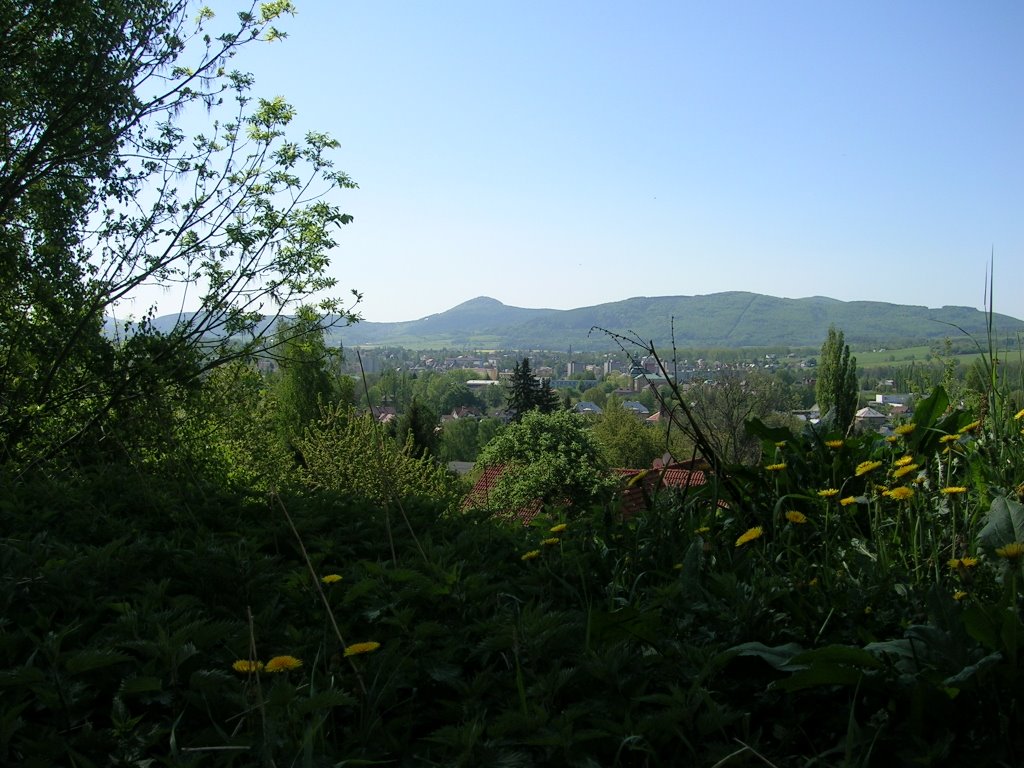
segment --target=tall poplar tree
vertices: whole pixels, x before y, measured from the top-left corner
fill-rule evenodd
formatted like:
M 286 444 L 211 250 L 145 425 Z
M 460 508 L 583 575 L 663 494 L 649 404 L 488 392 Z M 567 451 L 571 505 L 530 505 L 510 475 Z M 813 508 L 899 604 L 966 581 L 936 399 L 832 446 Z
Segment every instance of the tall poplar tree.
M 833 410 L 834 426 L 841 431 L 847 431 L 852 423 L 857 409 L 859 392 L 856 370 L 856 357 L 851 356 L 849 346 L 845 342 L 843 332 L 831 325 L 827 337 L 822 347 L 818 367 L 815 390 L 818 406 L 823 417 Z

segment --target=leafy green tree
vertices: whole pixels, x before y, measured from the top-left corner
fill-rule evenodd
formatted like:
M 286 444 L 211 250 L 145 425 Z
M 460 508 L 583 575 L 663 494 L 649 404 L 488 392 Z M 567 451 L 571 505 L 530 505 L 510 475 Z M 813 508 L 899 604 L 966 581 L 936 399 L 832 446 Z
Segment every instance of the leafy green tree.
M 608 472 L 599 444 L 587 427 L 585 419 L 571 412 L 559 411 L 548 414 L 533 410 L 526 413 L 518 423 L 508 424 L 481 452 L 477 464 L 484 466 L 501 464 L 506 466 L 492 497 L 493 506 L 498 510 L 509 511 L 519 509 L 537 500 L 552 504 L 568 503 L 583 506 L 604 500 L 616 481 Z
M 857 409 L 859 394 L 856 366 L 856 357 L 851 357 L 849 346 L 844 343 L 844 335 L 842 331 L 837 331 L 835 326 L 830 326 L 827 337 L 821 349 L 820 359 L 817 368 L 817 377 L 815 392 L 819 408 L 823 417 L 832 409 L 835 428 L 844 431 L 848 430 L 852 424 Z
M 431 376 L 426 391 L 425 402 L 439 413 L 444 414 L 450 413 L 458 407 L 466 407 L 483 408 L 483 402 L 465 383 L 469 376 L 467 371 L 451 371 Z
M 487 418 L 482 419 L 462 418 L 447 422 L 441 431 L 438 450 L 439 457 L 443 462 L 456 461 L 476 461 L 481 449 L 494 438 L 501 425 L 498 420 Z
M 634 413 L 623 407 L 622 402 L 615 397 L 610 397 L 603 412 L 598 418 L 591 431 L 600 446 L 604 460 L 609 466 L 629 468 L 646 468 L 651 466 L 654 460 L 665 452 L 665 444 L 661 437 L 661 430 L 647 425 Z
M 226 481 L 226 485 L 261 491 L 283 487 L 289 483 L 295 472 L 293 455 L 287 443 L 275 438 L 279 428 L 277 407 L 265 378 L 250 362 L 239 360 L 215 369 L 204 380 L 204 407 L 194 412 L 202 417 L 208 430 L 207 443 L 214 455 L 200 466 L 217 481 Z
M 789 408 L 786 389 L 776 377 L 757 371 L 730 371 L 717 377 L 712 384 L 697 386 L 687 391 L 687 396 L 692 398 L 691 411 L 699 421 L 704 433 L 719 456 L 728 463 L 754 463 L 760 458 L 760 440 L 748 434 L 745 423 L 754 417 L 774 425 Z
M 93 454 L 98 444 L 125 440 L 111 430 L 134 428 L 125 414 L 144 412 L 154 396 L 175 396 L 210 369 L 261 348 L 276 319 L 297 303 L 336 287 L 326 271 L 337 228 L 351 220 L 332 202 L 336 191 L 354 186 L 330 159 L 337 142 L 314 131 L 298 142 L 286 136 L 295 111 L 282 99 L 252 99 L 252 77 L 227 66 L 242 45 L 282 37 L 272 23 L 294 9 L 287 0 L 252 4 L 216 35 L 208 8 L 190 16 L 186 0 L 69 0 L 28 3 L 0 0 L 0 119 L 5 139 L 0 144 L 0 462 L 24 465 L 47 460 L 78 444 L 80 456 Z M 111 321 L 143 287 L 176 288 L 198 299 L 199 311 L 179 314 L 170 328 L 156 328 L 154 307 L 144 308 L 137 318 Z M 341 301 L 328 297 L 316 303 L 316 313 L 346 322 L 357 318 Z M 188 112 L 209 112 L 209 130 L 189 137 L 181 127 Z
M 595 385 L 583 391 L 581 395 L 581 400 L 593 402 L 603 409 L 607 403 L 608 397 L 607 389 L 599 385 Z
M 461 499 L 463 488 L 457 479 L 429 456 L 416 456 L 410 444 L 401 445 L 387 435 L 369 415 L 359 415 L 346 405 L 324 412 L 323 418 L 308 427 L 298 444 L 306 463 L 301 470 L 301 478 L 313 488 L 342 491 L 381 503 L 391 503 L 397 499 L 422 498 L 438 501 L 451 510 L 456 509 Z
M 278 436 L 281 442 L 291 451 L 295 452 L 295 443 L 309 424 L 318 419 L 323 408 L 335 405 L 340 399 L 339 378 L 331 373 L 333 352 L 326 347 L 320 319 L 315 312 L 306 307 L 301 307 L 294 320 L 279 320 L 272 356 L 280 369 L 273 380 L 272 388 Z
M 410 444 L 412 454 L 418 457 L 432 457 L 436 455 L 438 443 L 438 417 L 430 408 L 421 404 L 418 398 L 414 396 L 409 406 L 399 420 L 397 428 L 397 438 L 401 444 Z
M 475 461 L 479 452 L 478 437 L 479 427 L 478 420 L 471 418 L 462 418 L 448 421 L 443 427 L 439 438 L 438 455 L 443 462 L 460 461 Z

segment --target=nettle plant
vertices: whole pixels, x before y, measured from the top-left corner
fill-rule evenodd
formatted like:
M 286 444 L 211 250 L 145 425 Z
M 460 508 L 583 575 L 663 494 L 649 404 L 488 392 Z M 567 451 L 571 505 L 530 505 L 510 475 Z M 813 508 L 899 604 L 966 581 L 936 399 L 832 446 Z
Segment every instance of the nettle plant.
M 938 386 L 917 408 L 911 421 L 897 426 L 889 438 L 873 434 L 846 436 L 809 426 L 800 434 L 754 422 L 749 428 L 763 440 L 765 461 L 745 475 L 743 486 L 750 490 L 747 519 L 734 518 L 720 536 L 735 538 L 734 550 L 746 553 L 746 562 L 734 561 L 754 583 L 784 585 L 791 593 L 779 599 L 792 623 L 795 641 L 773 646 L 755 639 L 735 646 L 729 654 L 762 658 L 775 670 L 762 692 L 766 701 L 778 703 L 778 695 L 820 697 L 837 686 L 848 691 L 849 702 L 828 724 L 850 760 L 877 752 L 894 755 L 899 739 L 906 740 L 907 754 L 927 763 L 956 754 L 976 754 L 999 760 L 1021 752 L 1020 739 L 1012 736 L 1018 697 L 1021 625 L 1021 569 L 1024 558 L 1024 508 L 1019 502 L 1019 468 L 991 457 L 1021 456 L 1023 410 L 1013 415 L 990 408 L 982 417 L 951 407 L 945 391 Z M 978 735 L 990 726 L 989 717 L 997 722 L 1004 746 L 991 747 Z M 934 719 L 923 717 L 924 706 L 932 707 Z

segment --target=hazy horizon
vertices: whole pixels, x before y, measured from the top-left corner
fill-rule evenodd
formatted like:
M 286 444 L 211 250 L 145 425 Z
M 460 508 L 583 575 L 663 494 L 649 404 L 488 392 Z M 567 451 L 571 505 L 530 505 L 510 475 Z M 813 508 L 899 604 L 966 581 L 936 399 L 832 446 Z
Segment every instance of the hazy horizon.
M 1024 4 L 1002 1 L 973 6 L 953 2 L 849 5 L 649 2 L 627 7 L 606 2 L 482 4 L 459 0 L 429 5 L 388 2 L 340 5 L 307 1 L 278 25 L 289 39 L 250 47 L 232 65 L 256 74 L 255 96 L 284 95 L 298 111 L 294 129 L 327 131 L 342 143 L 335 163 L 360 185 L 332 199 L 355 220 L 340 231 L 332 260 L 340 296 L 355 288 L 366 297 L 359 309 L 368 321 L 402 321 L 436 314 L 481 294 L 513 306 L 567 309 L 643 295 L 701 295 L 736 290 L 790 298 L 824 295 L 841 300 L 984 308 L 990 256 L 995 258 L 995 311 L 1024 318 L 1024 161 L 1024 51 Z M 162 296 L 155 292 L 136 301 L 135 312 Z

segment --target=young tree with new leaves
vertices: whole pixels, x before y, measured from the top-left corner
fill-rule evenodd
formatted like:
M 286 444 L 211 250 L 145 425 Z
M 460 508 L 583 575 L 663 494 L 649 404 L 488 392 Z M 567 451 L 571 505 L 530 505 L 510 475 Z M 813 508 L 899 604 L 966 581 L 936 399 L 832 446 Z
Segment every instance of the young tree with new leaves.
M 347 394 L 342 392 L 339 378 L 333 370 L 338 351 L 327 349 L 317 312 L 305 307 L 300 307 L 294 319 L 279 320 L 274 340 L 272 357 L 279 369 L 272 379 L 271 394 L 274 405 L 278 437 L 285 449 L 293 456 L 298 456 L 296 445 L 307 427 L 319 418 L 323 409 L 332 408 L 340 402 L 351 407 L 353 391 L 350 383 Z
M 0 0 L 0 125 L 4 126 L 0 147 L 0 463 L 23 467 L 51 459 L 77 443 L 87 455 L 129 421 L 121 417 L 158 392 L 172 394 L 210 369 L 262 347 L 276 320 L 304 302 L 324 319 L 355 320 L 351 307 L 330 295 L 336 284 L 326 271 L 338 228 L 352 219 L 337 208 L 336 192 L 356 186 L 331 160 L 338 143 L 325 134 L 312 131 L 299 140 L 287 135 L 295 111 L 281 98 L 253 98 L 253 77 L 229 66 L 241 47 L 283 37 L 273 23 L 294 10 L 289 1 L 249 2 L 216 33 L 213 12 L 182 0 Z M 143 287 L 171 289 L 196 305 L 197 312 L 181 312 L 172 328 L 159 331 L 151 324 L 156 309 L 143 307 L 132 323 L 121 317 L 119 340 L 103 331 Z M 199 136 L 188 136 L 181 125 L 191 110 L 207 116 L 208 126 Z

